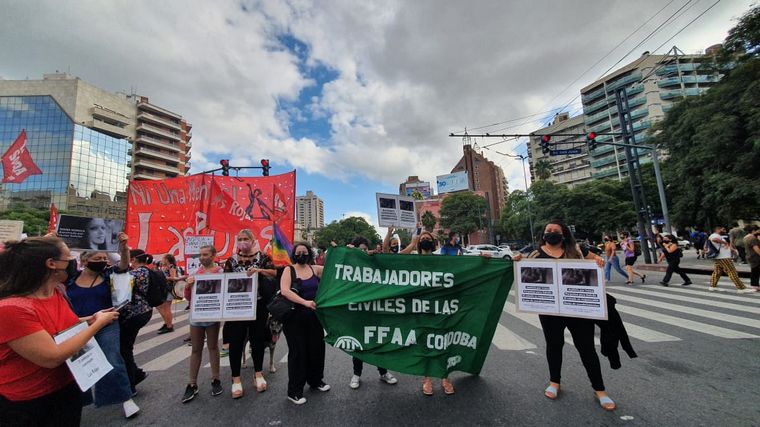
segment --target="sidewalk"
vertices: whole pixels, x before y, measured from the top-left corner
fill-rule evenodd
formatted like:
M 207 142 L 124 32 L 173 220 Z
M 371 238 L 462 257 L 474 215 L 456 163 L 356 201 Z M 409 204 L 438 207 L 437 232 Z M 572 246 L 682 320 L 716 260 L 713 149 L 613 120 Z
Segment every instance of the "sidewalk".
M 711 275 L 713 270 L 713 261 L 708 259 L 697 259 L 695 250 L 692 249 L 683 251 L 683 257 L 679 266 L 688 274 Z M 641 270 L 665 272 L 667 267 L 666 263 L 663 259 L 663 262 L 658 264 L 645 264 L 642 262 L 636 263 L 636 268 Z M 741 278 L 750 278 L 750 268 L 748 264 L 743 264 L 739 261 L 734 264 Z M 638 259 L 643 262 L 643 255 Z

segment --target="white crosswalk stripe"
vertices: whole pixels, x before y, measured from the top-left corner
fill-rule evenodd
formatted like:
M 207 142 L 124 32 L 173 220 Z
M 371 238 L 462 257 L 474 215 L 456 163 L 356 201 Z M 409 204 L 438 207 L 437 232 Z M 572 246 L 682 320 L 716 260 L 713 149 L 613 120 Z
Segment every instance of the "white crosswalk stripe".
M 537 346 L 516 334 L 502 325 L 498 323 L 496 329 L 492 342 L 499 350 L 525 350 L 538 348 Z
M 174 332 L 168 333 L 140 342 L 135 345 L 133 354 L 136 355 L 140 354 L 153 348 L 169 342 L 176 338 L 184 336 L 189 333 L 189 324 L 178 328 L 176 326 Z
M 737 295 L 725 295 L 720 293 L 707 291 L 704 287 L 702 289 L 693 287 L 694 285 L 689 288 L 678 288 L 671 286 L 666 288 L 662 287 L 658 288 L 663 290 L 663 292 L 672 292 L 682 294 L 689 294 L 695 296 L 703 296 L 712 300 L 740 301 L 749 304 L 760 305 L 760 293 L 745 294 L 741 296 Z M 622 289 L 620 287 L 615 287 L 614 290 Z M 723 289 L 728 289 L 724 287 Z
M 760 307 L 748 306 L 731 303 L 727 303 L 720 301 L 716 301 L 700 298 L 676 295 L 668 295 L 662 292 L 651 291 L 642 289 L 630 288 L 623 288 L 621 289 L 615 289 L 615 292 L 634 293 L 634 294 L 654 296 L 659 298 L 674 299 L 681 302 L 690 302 L 698 304 L 708 305 L 714 307 L 724 308 L 736 311 L 741 311 L 750 313 L 760 315 Z
M 652 311 L 622 305 L 618 304 L 616 307 L 619 312 L 641 317 L 645 319 L 669 324 L 674 326 L 691 330 L 698 332 L 715 336 L 722 338 L 760 338 L 759 336 L 700 322 L 659 313 Z M 626 325 L 629 323 L 626 320 Z
M 157 331 L 163 325 L 163 321 L 161 320 L 160 315 L 157 316 L 159 320 L 153 320 L 157 318 L 155 314 L 150 323 L 141 329 L 138 334 L 138 337 L 144 335 L 148 333 Z M 174 324 L 182 322 L 189 318 L 189 314 L 184 314 L 177 316 L 173 318 Z

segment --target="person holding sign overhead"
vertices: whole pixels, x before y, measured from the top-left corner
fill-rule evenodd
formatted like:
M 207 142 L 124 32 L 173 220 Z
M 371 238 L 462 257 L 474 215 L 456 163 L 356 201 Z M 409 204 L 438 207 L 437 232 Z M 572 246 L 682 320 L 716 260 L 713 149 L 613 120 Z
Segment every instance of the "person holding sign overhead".
M 97 311 L 87 319 L 88 328 L 57 345 L 53 336 L 79 323 L 79 319 L 72 309 L 59 288 L 76 273 L 76 261 L 65 244 L 59 238 L 48 236 L 7 243 L 0 256 L 0 422 L 5 426 L 76 426 L 80 424 L 82 404 L 81 393 L 64 362 L 81 351 L 97 333 L 119 317 L 115 310 Z
M 547 398 L 554 400 L 559 396 L 562 359 L 562 352 L 564 344 L 564 332 L 566 328 L 570 331 L 576 348 L 595 392 L 595 396 L 603 409 L 610 411 L 616 408 L 615 402 L 610 398 L 605 390 L 599 358 L 596 352 L 594 340 L 595 328 L 595 321 L 591 319 L 548 315 L 539 315 L 546 343 L 546 355 L 550 373 L 550 383 L 544 393 Z M 530 254 L 528 258 L 563 259 L 594 259 L 600 267 L 604 267 L 604 259 L 590 252 L 584 252 L 576 242 L 570 230 L 562 221 L 554 220 L 547 224 L 539 243 L 539 248 Z M 523 257 L 518 253 L 512 260 L 518 261 Z

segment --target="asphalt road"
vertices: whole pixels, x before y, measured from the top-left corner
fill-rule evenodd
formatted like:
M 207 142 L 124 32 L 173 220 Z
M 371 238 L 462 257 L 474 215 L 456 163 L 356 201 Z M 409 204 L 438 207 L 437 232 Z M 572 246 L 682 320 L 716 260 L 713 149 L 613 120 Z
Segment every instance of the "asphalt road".
M 287 343 L 283 337 L 276 350 L 277 373 L 267 375 L 269 390 L 258 395 L 252 385 L 253 368 L 243 369 L 246 396 L 234 402 L 229 395 L 230 368 L 222 366 L 223 396 L 210 397 L 210 370 L 205 359 L 199 378 L 201 394 L 188 404 L 180 403 L 187 379 L 189 348 L 181 342 L 187 335 L 187 312 L 179 309 L 174 334 L 155 335 L 161 321 L 157 313 L 138 339 L 138 363 L 151 372 L 135 399 L 142 411 L 134 420 L 124 420 L 120 406 L 84 409 L 82 426 L 156 425 L 193 426 L 220 425 L 231 426 L 244 425 L 282 426 L 296 425 L 532 425 L 725 426 L 760 426 L 760 392 L 756 382 L 760 377 L 760 294 L 736 295 L 726 277 L 719 285 L 728 292 L 706 292 L 708 276 L 692 276 L 695 284 L 687 288 L 658 286 L 662 273 L 648 272 L 647 284 L 625 287 L 620 276 L 614 276 L 608 292 L 618 298 L 620 310 L 639 357 L 633 360 L 622 354 L 622 369 L 611 370 L 606 359 L 600 356 L 607 390 L 619 406 L 613 413 L 602 410 L 593 398 L 593 392 L 573 345 L 565 345 L 562 389 L 556 402 L 542 397 L 548 378 L 543 337 L 536 316 L 515 314 L 511 295 L 481 375 L 453 374 L 456 395 L 446 397 L 436 383 L 435 396 L 422 396 L 419 378 L 398 374 L 399 383 L 393 387 L 380 382 L 373 367 L 365 366 L 362 386 L 357 390 L 350 389 L 351 357 L 328 346 L 325 379 L 333 388 L 327 393 L 306 390 L 307 404 L 298 407 L 286 399 L 287 371 Z

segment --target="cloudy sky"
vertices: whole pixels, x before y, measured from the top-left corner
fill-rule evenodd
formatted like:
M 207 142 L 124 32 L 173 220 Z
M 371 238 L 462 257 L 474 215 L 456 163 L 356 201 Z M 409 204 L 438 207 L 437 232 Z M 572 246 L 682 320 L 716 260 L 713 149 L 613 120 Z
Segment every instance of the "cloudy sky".
M 508 122 L 482 131 L 529 132 L 541 127 L 558 109 L 579 113 L 578 89 L 601 76 L 613 63 L 627 64 L 646 50 L 664 52 L 675 44 L 687 53 L 698 52 L 724 38 L 728 29 L 753 3 L 748 0 L 723 0 L 666 44 L 667 40 L 716 1 L 712 0 L 458 1 L 282 1 L 60 1 L 5 0 L 0 18 L 0 77 L 7 79 L 39 79 L 43 73 L 63 70 L 110 91 L 137 91 L 155 103 L 184 115 L 193 125 L 193 172 L 214 168 L 222 158 L 230 158 L 233 165 L 257 165 L 260 158 L 270 158 L 274 173 L 298 170 L 298 195 L 310 189 L 324 199 L 327 221 L 358 213 L 376 222 L 375 192 L 394 192 L 409 174 L 434 182 L 435 175 L 448 173 L 461 156 L 461 140 L 447 137 L 449 133 L 499 122 Z M 524 188 L 520 163 L 488 150 L 485 155 L 504 167 L 511 189 Z M 524 140 L 494 146 L 506 153 L 525 153 Z M 594 67 L 590 67 L 639 27 L 637 32 Z M 659 26 L 660 30 L 639 47 L 635 46 Z

